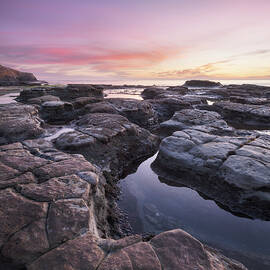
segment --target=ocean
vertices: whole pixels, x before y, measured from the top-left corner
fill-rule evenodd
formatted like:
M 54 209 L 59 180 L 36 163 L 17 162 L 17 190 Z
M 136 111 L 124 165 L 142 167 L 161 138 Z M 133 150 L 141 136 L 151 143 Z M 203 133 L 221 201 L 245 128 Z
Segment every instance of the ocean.
M 186 80 L 52 80 L 47 81 L 51 84 L 67 84 L 71 83 L 94 84 L 102 84 L 123 85 L 141 85 L 150 86 L 154 85 L 159 86 L 171 86 L 182 85 L 184 84 Z M 224 84 L 222 85 L 235 84 L 253 84 L 265 86 L 270 86 L 270 79 L 268 80 L 214 80 Z

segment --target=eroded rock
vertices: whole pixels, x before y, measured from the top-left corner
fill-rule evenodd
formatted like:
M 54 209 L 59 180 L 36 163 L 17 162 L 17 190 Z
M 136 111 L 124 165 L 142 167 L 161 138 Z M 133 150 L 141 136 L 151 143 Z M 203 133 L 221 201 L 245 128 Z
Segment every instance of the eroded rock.
M 38 116 L 38 111 L 35 107 L 28 105 L 13 104 L 0 105 L 0 145 L 19 141 L 27 139 L 32 139 L 37 137 L 41 135 L 44 131 L 42 127 L 42 122 Z

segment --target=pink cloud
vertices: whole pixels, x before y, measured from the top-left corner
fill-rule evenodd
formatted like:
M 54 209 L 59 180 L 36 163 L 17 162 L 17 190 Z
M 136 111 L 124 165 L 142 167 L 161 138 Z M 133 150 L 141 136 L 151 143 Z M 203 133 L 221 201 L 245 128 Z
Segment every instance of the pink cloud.
M 96 69 L 100 69 L 104 70 L 109 69 L 114 69 L 133 67 L 143 67 L 156 64 L 178 53 L 179 50 L 170 48 L 159 47 L 150 49 L 134 51 L 136 50 L 114 50 L 88 46 L 72 47 L 43 47 L 39 48 L 25 47 L 12 47 L 2 46 L 0 49 L 0 54 L 5 62 L 15 63 L 19 63 L 23 61 L 24 64 L 56 64 L 79 65 L 93 65 Z

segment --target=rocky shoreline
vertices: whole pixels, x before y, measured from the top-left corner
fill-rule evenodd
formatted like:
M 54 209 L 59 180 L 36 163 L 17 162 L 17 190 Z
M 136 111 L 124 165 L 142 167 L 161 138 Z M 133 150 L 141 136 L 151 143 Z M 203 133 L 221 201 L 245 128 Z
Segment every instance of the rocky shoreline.
M 205 246 L 190 235 L 180 229 L 164 232 L 150 239 L 143 239 L 140 235 L 121 237 L 125 234 L 122 230 L 116 211 L 115 194 L 117 181 L 140 163 L 159 149 L 159 153 L 153 167 L 161 177 L 184 184 L 214 199 L 232 210 L 254 218 L 270 220 L 269 203 L 270 173 L 269 144 L 270 136 L 253 131 L 235 129 L 229 124 L 267 127 L 270 114 L 269 105 L 270 88 L 251 85 L 235 85 L 225 86 L 204 82 L 201 88 L 197 81 L 183 86 L 165 88 L 147 87 L 141 92 L 144 100 L 104 98 L 105 85 L 70 85 L 62 87 L 35 87 L 22 90 L 17 103 L 0 105 L 0 211 L 1 219 L 0 230 L 1 268 L 6 269 L 100 269 L 246 269 L 243 265 L 227 258 L 215 250 Z M 212 105 L 208 105 L 208 100 L 218 101 Z

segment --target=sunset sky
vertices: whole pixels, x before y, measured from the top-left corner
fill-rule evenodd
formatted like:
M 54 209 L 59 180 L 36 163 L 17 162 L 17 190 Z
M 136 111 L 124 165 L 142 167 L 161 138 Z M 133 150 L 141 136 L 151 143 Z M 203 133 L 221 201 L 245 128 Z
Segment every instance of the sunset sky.
M 66 79 L 89 79 L 110 80 L 120 79 L 124 80 L 165 79 L 270 79 L 270 0 L 139 0 L 133 1 L 123 0 L 0 0 L 0 64 L 26 71 L 33 72 L 38 78 L 47 80 Z

